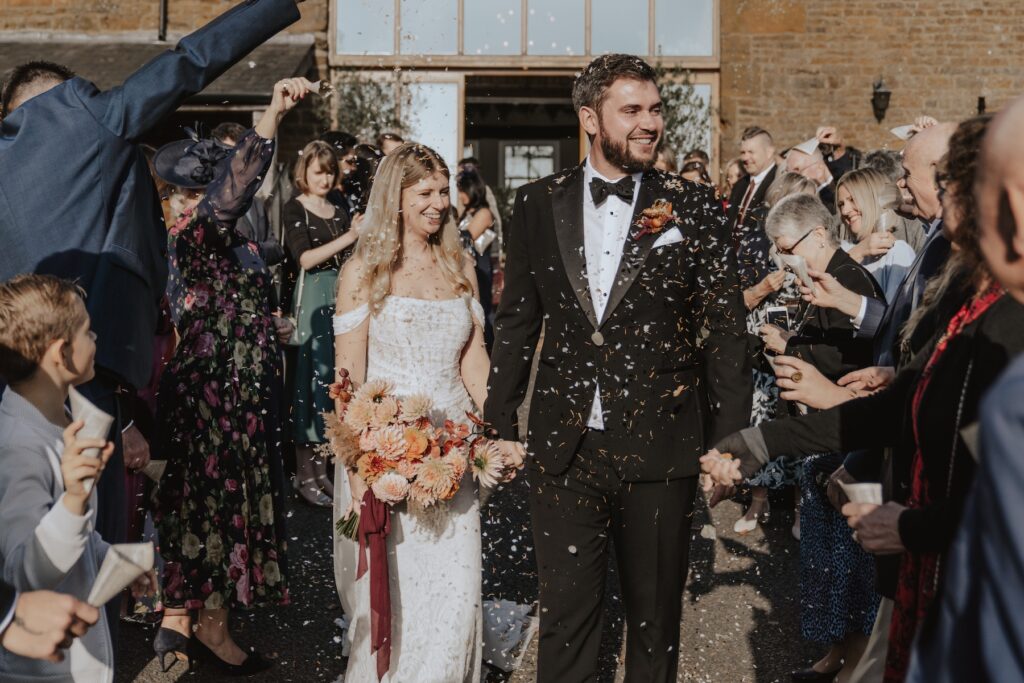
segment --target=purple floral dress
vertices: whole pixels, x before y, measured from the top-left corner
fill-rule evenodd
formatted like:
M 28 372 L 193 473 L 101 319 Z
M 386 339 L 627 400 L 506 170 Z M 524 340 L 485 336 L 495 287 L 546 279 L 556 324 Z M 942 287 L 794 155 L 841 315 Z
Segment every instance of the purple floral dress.
M 161 449 L 169 461 L 158 491 L 157 522 L 165 565 L 163 584 L 165 606 L 192 609 L 236 608 L 288 602 L 284 565 L 286 538 L 280 525 L 280 493 L 273 473 L 280 428 L 273 387 L 280 374 L 279 350 L 269 306 L 270 277 L 255 246 L 234 230 L 235 223 L 247 210 L 273 154 L 273 144 L 250 131 L 238 144 L 228 167 L 208 186 L 206 196 L 192 212 L 184 214 L 170 233 L 170 255 L 181 282 L 175 283 L 183 298 L 179 323 L 180 343 L 161 380 L 158 397 Z

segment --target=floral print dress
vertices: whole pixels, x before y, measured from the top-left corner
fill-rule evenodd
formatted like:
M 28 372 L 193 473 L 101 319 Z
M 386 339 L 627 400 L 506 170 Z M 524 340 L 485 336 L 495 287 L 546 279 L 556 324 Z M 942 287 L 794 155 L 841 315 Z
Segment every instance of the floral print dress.
M 158 403 L 161 451 L 167 455 L 167 467 L 158 490 L 157 522 L 165 566 L 163 580 L 165 606 L 192 609 L 234 608 L 288 602 L 284 567 L 285 537 L 281 523 L 280 494 L 273 472 L 273 459 L 279 458 L 280 422 L 272 387 L 280 374 L 279 350 L 269 306 L 270 277 L 255 247 L 233 228 L 249 207 L 273 153 L 273 143 L 250 131 L 238 144 L 230 162 L 208 188 L 206 196 L 194 210 L 184 213 L 170 233 L 170 255 L 182 282 L 174 283 L 183 294 L 178 347 L 161 380 Z

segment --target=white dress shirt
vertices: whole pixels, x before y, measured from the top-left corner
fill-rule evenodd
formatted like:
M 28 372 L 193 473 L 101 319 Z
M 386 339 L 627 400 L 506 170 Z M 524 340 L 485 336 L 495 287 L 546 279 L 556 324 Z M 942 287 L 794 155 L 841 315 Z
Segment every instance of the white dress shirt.
M 594 203 L 590 188 L 591 179 L 596 178 L 612 182 L 594 170 L 588 157 L 584 169 L 583 211 L 584 227 L 584 249 L 590 293 L 598 322 L 602 320 L 622 257 L 639 191 L 642 173 L 632 174 L 635 183 L 632 202 L 628 204 L 617 196 L 609 196 L 598 207 Z M 603 430 L 604 424 L 599 389 L 595 378 L 595 393 L 587 425 L 590 429 Z

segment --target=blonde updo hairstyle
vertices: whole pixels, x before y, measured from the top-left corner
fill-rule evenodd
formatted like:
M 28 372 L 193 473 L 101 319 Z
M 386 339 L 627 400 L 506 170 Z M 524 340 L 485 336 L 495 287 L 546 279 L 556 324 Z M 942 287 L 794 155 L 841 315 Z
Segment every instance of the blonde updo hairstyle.
M 886 210 L 894 210 L 899 207 L 902 201 L 899 189 L 885 174 L 872 168 L 865 167 L 850 171 L 839 180 L 836 189 L 836 209 L 839 214 L 838 197 L 839 187 L 846 187 L 861 214 L 862 225 L 871 226 L 868 235 L 883 229 L 878 220 Z M 840 221 L 841 238 L 856 243 L 857 237 Z
M 368 305 L 373 314 L 379 313 L 392 287 L 392 275 L 401 258 L 404 229 L 401 213 L 402 191 L 439 172 L 447 179 L 451 178 L 446 164 L 434 150 L 418 143 L 404 143 L 383 158 L 374 178 L 363 222 L 364 226 L 355 250 L 355 256 L 362 265 L 362 284 L 368 292 Z M 429 237 L 429 247 L 445 278 L 452 286 L 458 296 L 473 297 L 473 288 L 464 271 L 466 260 L 452 212 L 443 215 L 441 229 Z

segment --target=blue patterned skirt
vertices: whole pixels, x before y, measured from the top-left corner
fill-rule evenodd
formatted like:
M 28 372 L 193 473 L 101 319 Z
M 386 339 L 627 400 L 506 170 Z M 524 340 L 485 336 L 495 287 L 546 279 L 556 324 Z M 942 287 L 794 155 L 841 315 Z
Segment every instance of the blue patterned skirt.
M 828 455 L 814 455 L 802 461 L 800 481 L 801 499 L 800 581 L 801 633 L 804 639 L 812 642 L 829 644 L 841 641 L 849 634 L 869 635 L 873 627 L 879 600 L 875 590 L 875 562 L 873 556 L 863 550 L 853 539 L 845 518 L 830 505 L 823 489 L 816 481 L 814 463 Z

